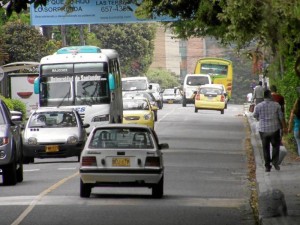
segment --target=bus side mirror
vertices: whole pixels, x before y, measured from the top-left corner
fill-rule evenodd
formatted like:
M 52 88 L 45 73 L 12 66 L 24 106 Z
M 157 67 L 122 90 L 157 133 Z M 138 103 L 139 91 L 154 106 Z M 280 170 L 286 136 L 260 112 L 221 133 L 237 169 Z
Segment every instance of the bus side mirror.
M 34 83 L 34 92 L 35 94 L 39 94 L 40 92 L 39 87 L 40 89 L 39 85 L 40 87 L 40 80 L 37 76 L 37 78 L 35 78 Z
M 110 73 L 109 76 L 109 87 L 110 91 L 116 90 L 115 89 L 115 80 L 113 74 Z

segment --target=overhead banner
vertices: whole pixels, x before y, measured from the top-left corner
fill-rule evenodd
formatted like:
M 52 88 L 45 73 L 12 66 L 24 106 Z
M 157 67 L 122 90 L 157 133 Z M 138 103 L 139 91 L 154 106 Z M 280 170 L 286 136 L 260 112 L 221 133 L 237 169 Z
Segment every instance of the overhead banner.
M 127 0 L 74 0 L 72 6 L 74 11 L 70 13 L 60 9 L 64 6 L 65 0 L 48 0 L 46 6 L 40 6 L 36 8 L 31 3 L 30 15 L 31 13 L 31 24 L 40 26 L 43 25 L 63 25 L 86 24 L 103 24 L 126 23 L 140 23 L 144 22 L 167 21 L 175 21 L 175 19 L 169 17 L 165 17 L 157 16 L 152 19 L 138 19 L 134 14 L 134 12 L 137 7 L 136 5 L 127 3 Z

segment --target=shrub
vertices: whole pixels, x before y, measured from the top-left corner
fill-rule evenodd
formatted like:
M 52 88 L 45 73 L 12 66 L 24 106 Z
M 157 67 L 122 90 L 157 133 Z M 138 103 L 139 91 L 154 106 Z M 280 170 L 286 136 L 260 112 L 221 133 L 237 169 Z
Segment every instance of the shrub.
M 7 107 L 11 110 L 18 111 L 22 112 L 22 115 L 23 119 L 26 118 L 26 104 L 21 101 L 22 100 L 15 99 L 5 98 L 5 97 L 0 95 L 0 98 L 6 103 Z
M 16 99 L 11 99 L 11 101 L 13 105 L 13 110 L 22 112 L 22 115 L 23 119 L 26 118 L 27 114 L 26 116 L 26 104 L 21 101 L 22 100 Z

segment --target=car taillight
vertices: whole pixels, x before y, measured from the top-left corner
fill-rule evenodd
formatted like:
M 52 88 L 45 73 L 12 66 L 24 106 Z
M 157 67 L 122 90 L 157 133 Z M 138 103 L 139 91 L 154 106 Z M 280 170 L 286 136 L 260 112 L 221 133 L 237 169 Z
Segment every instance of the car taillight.
M 200 100 L 200 94 L 196 94 L 196 95 L 195 99 L 198 100 Z
M 221 95 L 221 97 L 220 101 L 223 102 L 225 101 L 225 96 L 223 95 Z
M 160 159 L 161 158 L 152 156 L 150 157 L 146 157 L 145 166 L 146 167 L 160 167 Z
M 81 165 L 84 166 L 97 166 L 97 164 L 96 157 L 94 156 L 83 156 L 82 159 Z

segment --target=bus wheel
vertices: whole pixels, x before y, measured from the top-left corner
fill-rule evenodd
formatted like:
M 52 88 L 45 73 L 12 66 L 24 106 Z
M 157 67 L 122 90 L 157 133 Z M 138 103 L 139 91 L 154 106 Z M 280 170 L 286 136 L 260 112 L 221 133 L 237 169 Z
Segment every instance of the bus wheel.
M 222 109 L 221 112 L 221 114 L 224 114 L 224 109 Z

